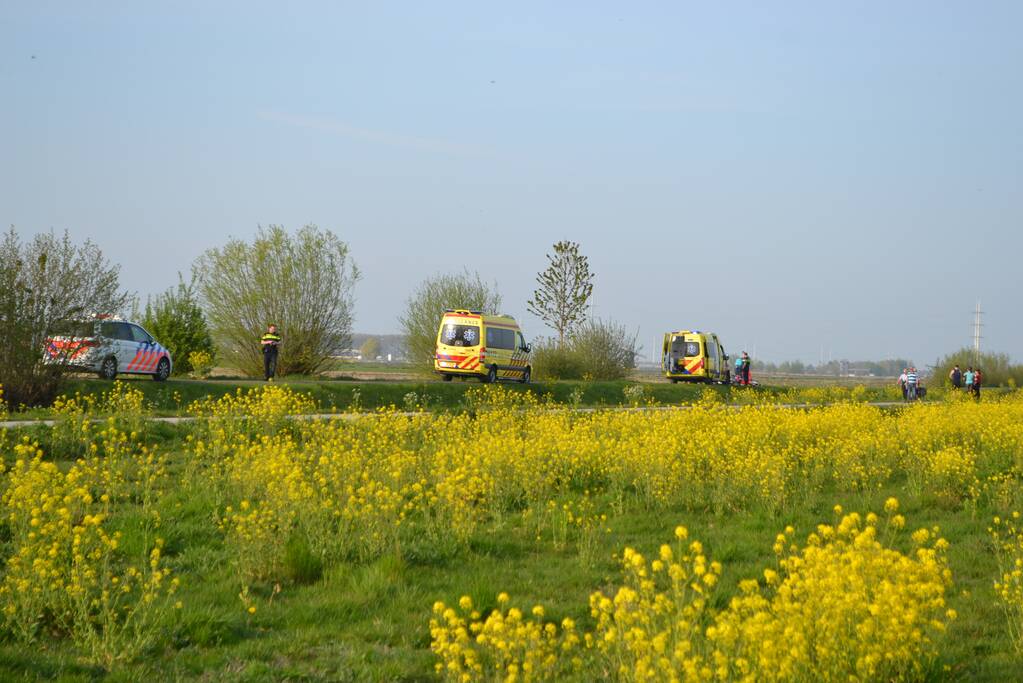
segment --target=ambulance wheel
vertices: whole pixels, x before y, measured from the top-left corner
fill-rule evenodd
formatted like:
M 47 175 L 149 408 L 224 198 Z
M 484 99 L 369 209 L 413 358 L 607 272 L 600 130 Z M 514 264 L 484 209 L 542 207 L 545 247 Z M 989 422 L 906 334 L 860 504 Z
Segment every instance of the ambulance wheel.
M 529 384 L 531 379 L 531 367 L 526 367 L 523 372 L 520 382 L 523 384 Z
M 671 378 L 670 380 L 672 384 L 677 384 L 679 380 L 676 378 Z
M 167 380 L 170 374 L 170 364 L 167 358 L 163 356 L 158 363 L 156 371 L 153 375 L 153 380 L 161 382 Z
M 114 380 L 117 375 L 117 363 L 115 358 L 111 356 L 102 361 L 98 374 L 101 379 Z
M 442 374 L 442 381 L 446 382 L 450 382 L 453 380 L 453 376 L 448 374 L 444 374 L 443 376 Z
M 496 366 L 491 366 L 488 371 L 485 382 L 491 384 L 498 382 L 498 372 Z

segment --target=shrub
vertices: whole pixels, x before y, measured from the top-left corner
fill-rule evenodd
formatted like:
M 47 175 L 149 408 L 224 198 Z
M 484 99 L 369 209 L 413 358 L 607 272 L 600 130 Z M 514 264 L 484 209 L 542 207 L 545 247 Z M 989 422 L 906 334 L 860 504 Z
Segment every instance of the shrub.
M 555 339 L 542 339 L 533 344 L 531 358 L 533 374 L 536 378 L 546 380 L 577 380 L 582 379 L 587 370 L 586 361 L 569 346 L 559 346 Z
M 628 333 L 624 326 L 611 320 L 604 320 L 597 318 L 583 323 L 571 336 L 570 345 L 574 352 L 585 361 L 588 373 L 594 380 L 612 380 L 623 379 L 635 366 L 635 360 L 637 353 L 637 335 Z
M 191 367 L 190 375 L 194 378 L 198 379 L 207 378 L 211 373 L 213 366 L 213 357 L 211 353 L 205 350 L 191 351 L 188 357 L 188 361 Z
M 616 380 L 625 378 L 630 370 L 634 368 L 637 351 L 637 335 L 629 334 L 623 326 L 611 320 L 594 319 L 583 323 L 571 334 L 566 344 L 560 345 L 552 339 L 538 341 L 534 346 L 532 362 L 535 376 L 542 379 L 573 379 Z

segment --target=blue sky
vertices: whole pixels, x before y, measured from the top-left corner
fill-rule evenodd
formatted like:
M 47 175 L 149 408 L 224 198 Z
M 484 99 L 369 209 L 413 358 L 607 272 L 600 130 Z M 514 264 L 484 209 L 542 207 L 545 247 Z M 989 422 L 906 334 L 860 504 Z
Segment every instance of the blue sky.
M 1023 357 L 1023 320 L 1020 310 L 1023 197 L 1023 3 L 679 3 L 274 3 L 91 4 L 38 2 L 7 6 L 0 18 L 0 220 L 26 234 L 53 228 L 96 241 L 122 268 L 122 284 L 144 296 L 170 287 L 204 249 L 254 233 L 258 224 L 319 224 L 347 239 L 365 276 L 357 291 L 356 330 L 394 333 L 402 303 L 423 277 L 470 267 L 499 284 L 508 312 L 521 318 L 530 337 L 547 332 L 525 309 L 549 244 L 564 238 L 580 241 L 596 273 L 595 311 L 638 329 L 647 354 L 660 331 L 685 327 L 717 330 L 730 350 L 746 347 L 769 359 L 868 358 L 909 355 L 921 364 L 969 342 L 973 307 L 979 298 L 985 310 L 985 347 Z

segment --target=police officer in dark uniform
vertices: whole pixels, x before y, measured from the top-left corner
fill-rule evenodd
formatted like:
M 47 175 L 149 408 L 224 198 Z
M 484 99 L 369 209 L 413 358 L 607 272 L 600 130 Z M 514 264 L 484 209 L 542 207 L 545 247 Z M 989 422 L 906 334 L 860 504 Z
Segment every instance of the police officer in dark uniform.
M 272 381 L 276 371 L 279 348 L 282 340 L 281 336 L 277 333 L 277 328 L 275 324 L 269 324 L 267 332 L 261 337 L 261 343 L 264 361 L 264 372 L 266 381 Z

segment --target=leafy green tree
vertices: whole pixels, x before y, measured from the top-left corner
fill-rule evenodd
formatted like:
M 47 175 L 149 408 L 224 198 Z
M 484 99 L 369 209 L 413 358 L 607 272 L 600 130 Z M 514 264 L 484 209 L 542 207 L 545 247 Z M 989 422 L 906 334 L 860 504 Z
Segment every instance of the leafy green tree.
M 540 318 L 551 328 L 557 332 L 559 345 L 563 345 L 567 336 L 585 319 L 593 289 L 593 275 L 590 271 L 587 257 L 580 253 L 578 242 L 560 241 L 553 245 L 553 254 L 548 254 L 548 267 L 537 275 L 537 288 L 528 304 L 528 310 Z
M 422 282 L 416 290 L 407 300 L 404 313 L 398 319 L 404 334 L 407 353 L 411 363 L 432 368 L 436 347 L 436 342 L 441 316 L 446 309 L 460 309 L 479 310 L 485 313 L 497 313 L 501 303 L 501 297 L 497 291 L 497 284 L 489 285 L 483 282 L 479 274 L 466 270 L 461 273 L 437 275 Z
M 3 399 L 11 406 L 49 404 L 58 393 L 69 370 L 70 354 L 58 350 L 52 357 L 48 350 L 48 338 L 69 331 L 68 321 L 81 320 L 95 313 L 118 313 L 124 310 L 131 298 L 119 286 L 119 266 L 111 265 L 96 245 L 89 241 L 76 246 L 66 231 L 61 236 L 51 232 L 38 234 L 24 243 L 12 226 L 0 241 L 0 383 L 3 387 Z
M 368 337 L 360 347 L 360 355 L 363 360 L 375 360 L 380 352 L 380 341 L 375 337 Z
M 204 314 L 192 283 L 185 283 L 179 273 L 179 282 L 176 288 L 169 288 L 163 293 L 148 301 L 142 319 L 142 324 L 159 342 L 170 350 L 173 361 L 174 374 L 187 374 L 193 370 L 190 355 L 194 352 L 204 352 L 214 356 L 214 347 L 212 337 Z
M 218 354 L 226 364 L 251 376 L 257 376 L 263 371 L 259 340 L 269 323 L 276 324 L 283 339 L 278 368 L 280 374 L 312 374 L 320 370 L 333 354 L 349 345 L 354 317 L 354 288 L 361 276 L 347 244 L 330 231 L 309 224 L 292 234 L 280 226 L 259 227 L 252 243 L 234 238 L 222 247 L 210 249 L 197 259 L 194 268 L 197 289 L 202 299 Z

